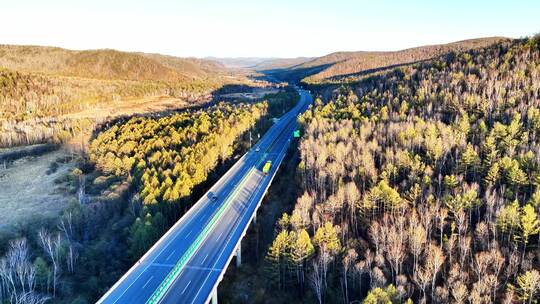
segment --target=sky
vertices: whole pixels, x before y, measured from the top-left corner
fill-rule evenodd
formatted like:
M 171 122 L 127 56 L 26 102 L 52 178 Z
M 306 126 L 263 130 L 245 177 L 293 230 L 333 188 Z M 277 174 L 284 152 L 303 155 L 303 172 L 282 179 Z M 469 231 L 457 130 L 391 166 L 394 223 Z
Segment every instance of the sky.
M 430 1 L 346 0 L 271 0 L 266 1 L 248 0 L 71 0 L 0 0 L 0 44 L 48 45 L 78 50 L 108 48 L 120 50 L 159 53 L 185 57 L 315 57 L 338 51 L 389 51 L 424 45 L 444 43 L 473 38 L 492 36 L 502 36 L 516 38 L 527 36 L 540 32 L 540 0 L 519 1 L 477 0 Z

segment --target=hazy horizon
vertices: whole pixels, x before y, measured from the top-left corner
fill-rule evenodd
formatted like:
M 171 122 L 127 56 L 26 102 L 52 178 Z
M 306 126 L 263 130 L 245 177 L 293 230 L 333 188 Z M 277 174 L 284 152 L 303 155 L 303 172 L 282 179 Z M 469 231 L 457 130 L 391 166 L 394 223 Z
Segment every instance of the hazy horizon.
M 295 56 L 288 57 L 266 56 L 216 56 L 212 55 L 204 56 L 185 56 L 166 53 L 158 51 L 154 52 L 146 52 L 138 50 L 126 50 L 115 48 L 106 47 L 102 48 L 72 48 L 55 45 L 33 44 L 4 43 L 0 43 L 0 45 L 27 46 L 43 47 L 60 48 L 73 51 L 98 50 L 113 50 L 127 52 L 153 54 L 158 54 L 168 56 L 176 56 L 182 58 L 186 58 L 207 59 L 212 60 L 216 59 L 239 60 L 246 60 L 250 59 L 255 60 L 271 60 L 288 59 L 311 58 L 315 58 L 339 52 L 359 52 L 363 51 L 370 52 L 389 52 L 405 50 L 407 49 L 421 47 L 432 45 L 443 45 L 462 41 L 495 37 L 508 38 L 518 38 L 530 36 L 530 35 L 517 37 L 497 36 L 490 36 L 470 38 L 449 41 L 437 43 L 430 43 L 412 46 L 404 48 L 388 50 L 366 50 L 362 49 L 345 51 L 341 50 L 336 50 L 316 56 Z
M 236 1 L 200 1 L 196 2 L 160 0 L 156 1 L 117 1 L 111 4 L 103 0 L 86 3 L 79 1 L 54 0 L 43 3 L 37 0 L 26 0 L 1 4 L 5 16 L 0 20 L 0 26 L 11 30 L 0 32 L 0 44 L 45 45 L 77 50 L 110 48 L 125 51 L 136 51 L 186 57 L 242 57 L 277 58 L 314 57 L 338 51 L 393 51 L 423 45 L 445 43 L 481 37 L 498 36 L 516 38 L 534 34 L 540 29 L 536 22 L 535 13 L 540 10 L 540 3 L 531 1 L 502 2 L 497 5 L 492 1 L 483 1 L 472 3 L 461 1 L 446 4 L 417 1 L 405 4 L 393 1 L 381 3 L 363 3 L 347 0 L 328 2 L 320 1 L 296 1 L 292 4 L 282 0 L 268 2 Z

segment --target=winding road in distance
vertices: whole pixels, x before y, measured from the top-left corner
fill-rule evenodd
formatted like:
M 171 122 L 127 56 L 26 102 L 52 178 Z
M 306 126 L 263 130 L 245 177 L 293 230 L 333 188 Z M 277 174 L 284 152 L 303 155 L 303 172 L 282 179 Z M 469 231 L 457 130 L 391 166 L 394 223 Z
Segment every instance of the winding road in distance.
M 206 303 L 210 301 L 232 258 L 237 253 L 242 239 L 255 216 L 256 212 L 284 157 L 295 129 L 297 116 L 305 110 L 312 101 L 311 95 L 307 91 L 299 90 L 300 100 L 294 108 L 282 116 L 266 133 L 257 144 L 233 165 L 189 211 L 97 302 L 106 304 L 169 303 Z M 267 175 L 262 172 L 262 168 L 267 161 L 272 161 L 272 166 Z

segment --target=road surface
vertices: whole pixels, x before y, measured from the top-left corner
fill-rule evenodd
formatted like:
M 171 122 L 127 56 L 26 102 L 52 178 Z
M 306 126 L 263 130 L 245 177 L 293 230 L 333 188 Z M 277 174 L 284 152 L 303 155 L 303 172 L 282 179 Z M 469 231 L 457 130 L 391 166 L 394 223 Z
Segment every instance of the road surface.
M 311 96 L 305 91 L 299 91 L 301 98 L 297 105 L 276 122 L 253 148 L 241 158 L 237 162 L 137 263 L 97 302 L 112 304 L 119 303 L 207 303 L 214 289 L 221 279 L 269 186 L 284 156 L 295 128 L 297 115 L 305 110 L 311 102 Z M 272 161 L 272 166 L 268 174 L 262 173 L 262 168 L 267 161 Z

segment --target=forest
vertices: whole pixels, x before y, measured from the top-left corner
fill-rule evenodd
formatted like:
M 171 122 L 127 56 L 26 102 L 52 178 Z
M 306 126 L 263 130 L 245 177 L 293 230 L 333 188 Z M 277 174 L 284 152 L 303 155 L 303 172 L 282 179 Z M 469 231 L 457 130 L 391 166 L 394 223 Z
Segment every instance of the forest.
M 171 83 L 155 81 L 138 81 L 117 79 L 111 80 L 45 75 L 10 70 L 0 68 L 0 147 L 7 147 L 47 142 L 52 143 L 65 143 L 82 132 L 90 133 L 97 123 L 104 122 L 97 111 L 100 107 L 103 112 L 112 111 L 111 116 L 122 114 L 122 109 L 127 107 L 136 108 L 139 104 L 138 100 L 144 100 L 151 101 L 151 97 L 164 96 L 173 99 L 180 99 L 190 103 L 196 103 L 208 99 L 209 92 L 219 86 L 218 82 L 211 80 L 197 80 Z M 90 111 L 95 108 L 96 113 Z M 182 103 L 177 102 L 180 108 Z
M 267 107 L 264 103 L 252 105 L 233 105 L 220 104 L 205 111 L 186 112 L 157 119 L 133 118 L 121 125 L 115 125 L 104 132 L 100 133 L 90 146 L 89 157 L 101 172 L 118 176 L 132 175 L 140 189 L 140 198 L 145 205 L 155 205 L 159 202 L 174 203 L 188 196 L 194 186 L 206 180 L 208 174 L 218 162 L 226 160 L 233 152 L 233 142 L 238 136 L 252 127 L 257 120 L 266 113 Z
M 251 128 L 262 133 L 267 125 L 268 102 L 249 104 L 237 103 L 233 104 L 223 103 L 197 110 L 188 110 L 166 115 L 154 115 L 120 120 L 98 134 L 89 145 L 88 156 L 81 159 L 79 166 L 58 183 L 65 183 L 78 198 L 79 202 L 68 208 L 58 220 L 41 226 L 22 228 L 18 237 L 5 242 L 0 241 L 0 249 L 3 254 L 0 258 L 0 303 L 92 303 L 96 301 L 204 192 L 205 188 L 230 166 L 233 154 L 245 152 L 244 134 Z
M 537 303 L 540 293 L 540 221 L 540 40 L 538 36 L 533 38 L 505 41 L 479 49 L 450 53 L 432 60 L 406 65 L 353 82 L 332 86 L 310 86 L 321 98 L 300 119 L 304 135 L 299 146 L 300 159 L 297 169 L 296 184 L 300 193 L 290 212 L 283 214 L 276 225 L 274 238 L 266 254 L 267 289 L 279 289 L 282 302 L 297 302 L 307 299 L 320 303 L 404 303 Z
M 138 113 L 155 112 L 156 106 L 162 106 L 162 111 L 178 109 L 210 102 L 213 92 L 224 86 L 241 84 L 259 86 L 260 82 L 253 81 L 242 75 L 232 75 L 229 70 L 217 62 L 210 60 L 177 57 L 154 54 L 134 53 L 111 50 L 97 50 L 75 51 L 52 47 L 0 45 L 0 148 L 43 143 L 70 144 L 88 141 L 93 128 L 109 119 Z

